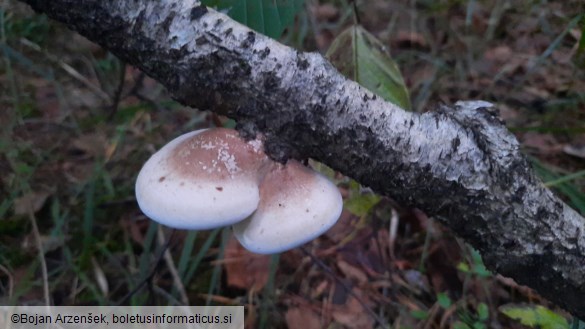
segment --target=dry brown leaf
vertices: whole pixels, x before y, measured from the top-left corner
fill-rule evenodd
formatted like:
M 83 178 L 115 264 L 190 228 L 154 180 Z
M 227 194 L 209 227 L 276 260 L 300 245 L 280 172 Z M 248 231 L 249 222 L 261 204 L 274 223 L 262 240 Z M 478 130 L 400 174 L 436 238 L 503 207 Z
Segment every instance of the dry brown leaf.
M 562 147 L 557 141 L 553 135 L 549 134 L 544 134 L 536 132 L 528 132 L 523 135 L 522 141 L 522 146 L 533 148 L 542 153 L 548 154 L 552 153 L 556 153 L 560 151 Z
M 351 265 L 345 261 L 341 259 L 340 258 L 337 262 L 337 266 L 346 277 L 352 279 L 356 280 L 360 285 L 368 282 L 368 278 L 367 276 L 363 271 L 356 267 Z
M 413 31 L 401 30 L 395 35 L 394 42 L 399 45 L 403 45 L 411 47 L 426 48 L 428 44 L 425 37 L 420 33 Z
M 145 235 L 151 222 L 144 217 L 145 216 L 141 217 L 145 220 L 136 220 L 136 216 L 132 215 L 124 215 L 120 220 L 120 225 L 123 229 L 130 237 L 134 241 L 140 245 L 144 245 Z
M 327 4 L 315 5 L 310 7 L 310 12 L 314 15 L 316 20 L 319 21 L 333 21 L 339 16 L 339 12 L 338 8 L 331 4 L 325 3 Z
M 430 81 L 436 79 L 437 69 L 432 65 L 428 63 L 422 63 L 411 69 L 409 73 L 404 75 L 409 81 L 409 85 L 412 90 L 419 88 Z
M 319 329 L 325 327 L 321 324 L 321 320 L 319 315 L 312 311 L 309 307 L 301 305 L 302 306 L 289 308 L 285 316 L 286 322 L 289 329 Z
M 73 147 L 86 153 L 94 157 L 100 157 L 104 155 L 106 150 L 107 142 L 107 138 L 101 133 L 92 133 L 90 134 L 82 135 L 75 139 L 72 143 Z
M 331 240 L 336 243 L 343 241 L 347 236 L 355 230 L 354 222 L 359 218 L 348 211 L 344 209 L 341 214 L 339 219 L 335 225 L 324 234 Z
M 61 114 L 60 103 L 56 93 L 54 85 L 50 83 L 43 79 L 36 79 L 40 81 L 34 91 L 34 98 L 39 110 L 42 114 L 44 118 L 49 119 L 57 119 Z
M 41 235 L 37 238 L 39 238 L 44 254 L 56 250 L 64 245 L 69 238 L 69 236 L 57 236 L 45 235 Z M 37 252 L 38 248 L 35 236 L 33 234 L 29 234 L 22 240 L 21 249 L 31 252 Z
M 518 110 L 507 105 L 502 103 L 503 104 L 498 104 L 499 115 L 501 119 L 503 119 L 507 124 L 518 121 L 521 117 Z
M 34 191 L 26 194 L 16 199 L 14 203 L 14 209 L 15 215 L 24 215 L 30 212 L 35 213 L 40 210 L 43 206 L 46 200 L 52 193 L 48 191 Z
M 331 31 L 323 29 L 319 33 L 315 35 L 315 41 L 318 49 L 319 49 L 324 52 L 328 49 L 332 42 L 335 37 L 335 36 Z
M 223 262 L 227 275 L 227 282 L 229 286 L 250 290 L 258 291 L 264 287 L 268 279 L 270 262 L 270 256 L 253 254 L 242 247 L 233 236 L 228 243 L 225 250 L 225 257 Z
M 335 321 L 351 329 L 369 329 L 373 328 L 374 320 L 370 314 L 364 310 L 364 307 L 361 302 L 351 295 L 350 296 L 345 305 L 337 305 L 333 307 L 332 316 Z M 370 304 L 366 297 L 357 289 L 353 289 L 353 293 L 359 297 L 366 306 Z
M 503 45 L 502 46 L 498 46 L 493 48 L 488 49 L 484 54 L 484 58 L 489 61 L 491 61 L 499 63 L 504 63 L 508 62 L 513 55 L 513 51 L 512 50 L 509 46 Z
M 103 99 L 98 96 L 95 92 L 87 89 L 81 88 L 76 88 L 70 87 L 64 95 L 66 100 L 64 101 L 72 108 L 99 108 L 103 103 Z
M 37 303 L 43 299 L 43 288 L 39 285 L 31 285 L 30 280 L 31 276 L 30 275 L 30 264 L 25 264 L 13 270 L 12 275 L 14 279 L 13 287 L 27 287 L 27 289 L 22 289 L 22 295 L 18 297 L 19 303 L 28 304 L 31 302 Z
M 328 281 L 327 280 L 323 280 L 322 282 L 317 285 L 316 286 L 313 290 L 311 294 L 311 298 L 313 299 L 317 299 L 320 296 L 328 289 L 330 285 Z

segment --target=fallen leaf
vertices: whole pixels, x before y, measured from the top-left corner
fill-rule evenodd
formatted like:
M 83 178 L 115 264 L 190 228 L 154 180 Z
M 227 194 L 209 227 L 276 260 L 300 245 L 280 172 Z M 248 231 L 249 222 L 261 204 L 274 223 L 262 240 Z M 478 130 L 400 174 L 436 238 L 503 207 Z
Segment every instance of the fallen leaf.
M 339 14 L 339 9 L 332 4 L 327 3 L 323 4 L 310 6 L 310 12 L 314 15 L 316 20 L 320 22 L 325 22 L 334 21 L 338 18 Z
M 355 230 L 355 222 L 358 218 L 348 211 L 344 209 L 337 223 L 324 234 L 335 243 L 338 243 L 342 241 L 350 234 Z
M 319 329 L 324 327 L 321 323 L 320 316 L 310 309 L 309 307 L 300 305 L 302 306 L 289 308 L 286 313 L 285 318 L 287 325 L 289 329 Z
M 374 320 L 370 314 L 364 310 L 364 306 L 369 307 L 369 302 L 365 296 L 362 295 L 358 289 L 353 289 L 353 293 L 360 298 L 362 302 L 358 301 L 352 294 L 344 305 L 335 305 L 332 311 L 332 316 L 335 321 L 351 329 L 368 329 L 373 328 Z
M 319 50 L 324 51 L 329 48 L 335 37 L 333 33 L 326 29 L 322 29 L 319 33 L 315 35 L 315 42 Z
M 393 41 L 400 47 L 408 47 L 415 48 L 413 47 L 422 48 L 427 48 L 428 44 L 424 36 L 418 32 L 412 31 L 400 30 L 396 35 Z
M 50 83 L 43 79 L 38 79 L 41 81 L 35 89 L 34 94 L 35 101 L 37 105 L 39 110 L 42 114 L 44 118 L 52 120 L 59 118 L 61 112 L 60 103 L 56 93 L 54 85 Z
M 56 250 L 64 245 L 69 238 L 69 236 L 64 236 L 60 235 L 56 236 L 46 235 L 41 235 L 38 237 L 42 247 L 45 254 Z M 22 249 L 30 252 L 34 252 L 38 251 L 37 241 L 33 234 L 27 234 L 22 241 L 21 247 Z
M 499 63 L 503 63 L 508 62 L 513 55 L 513 53 L 510 47 L 508 46 L 503 45 L 488 49 L 484 54 L 484 58 L 490 61 L 496 62 Z
M 223 262 L 227 275 L 227 282 L 229 286 L 244 289 L 258 291 L 264 287 L 268 280 L 270 263 L 270 256 L 253 254 L 242 247 L 233 236 L 228 243 L 225 250 L 225 256 Z
M 94 157 L 103 157 L 106 151 L 107 143 L 107 138 L 101 133 L 93 133 L 89 134 L 83 135 L 73 140 L 72 146 L 76 149 L 80 150 Z
M 135 215 L 126 214 L 122 216 L 119 223 L 122 228 L 129 236 L 133 241 L 140 245 L 144 245 L 146 231 L 151 223 L 144 215 L 141 220 L 137 220 Z
M 529 147 L 535 149 L 541 153 L 547 154 L 559 152 L 561 147 L 553 135 L 549 134 L 544 134 L 536 132 L 528 132 L 523 135 L 522 141 L 522 145 L 525 147 Z
M 367 276 L 363 271 L 356 267 L 351 265 L 345 261 L 340 259 L 337 261 L 337 265 L 340 270 L 345 276 L 345 277 L 356 280 L 360 285 L 368 282 L 368 278 Z
M 36 191 L 34 192 L 30 192 L 18 198 L 14 202 L 14 209 L 15 215 L 24 215 L 30 213 L 28 212 L 34 213 L 38 212 L 43 206 L 46 200 L 52 193 L 48 191 Z

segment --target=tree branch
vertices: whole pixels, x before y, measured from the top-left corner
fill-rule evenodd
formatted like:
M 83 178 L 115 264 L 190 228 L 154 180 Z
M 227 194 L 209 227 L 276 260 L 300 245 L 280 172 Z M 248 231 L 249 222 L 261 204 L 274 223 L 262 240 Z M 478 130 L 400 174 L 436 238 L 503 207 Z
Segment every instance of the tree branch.
M 96 42 L 165 85 L 176 100 L 186 105 L 219 113 L 237 119 L 243 134 L 264 133 L 266 140 L 266 152 L 277 160 L 311 157 L 404 204 L 417 207 L 440 220 L 481 252 L 489 268 L 529 286 L 579 317 L 585 318 L 585 220 L 543 186 L 520 151 L 518 142 L 499 120 L 496 109 L 484 102 L 464 102 L 423 114 L 410 113 L 384 101 L 341 75 L 319 54 L 299 52 L 254 32 L 193 0 L 137 1 L 133 0 L 21 0 Z

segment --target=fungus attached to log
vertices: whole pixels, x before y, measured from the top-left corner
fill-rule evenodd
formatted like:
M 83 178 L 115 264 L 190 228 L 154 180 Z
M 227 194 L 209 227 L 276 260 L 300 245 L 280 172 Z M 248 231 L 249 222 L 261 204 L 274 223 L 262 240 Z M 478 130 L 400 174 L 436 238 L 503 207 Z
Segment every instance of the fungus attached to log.
M 339 219 L 343 206 L 342 198 L 336 186 L 322 175 L 294 160 L 290 160 L 286 165 L 277 164 L 264 178 L 260 188 L 260 203 L 258 209 L 244 221 L 234 224 L 234 233 L 236 237 L 245 248 L 256 253 L 265 254 L 281 252 L 295 247 L 314 239 L 332 227 Z
M 235 130 L 217 128 L 192 132 L 176 138 L 153 155 L 144 165 L 138 176 L 136 184 L 136 196 L 139 206 L 146 215 L 157 222 L 174 228 L 201 230 L 233 225 L 236 237 L 248 250 L 259 253 L 275 253 L 294 248 L 315 238 L 331 227 L 339 218 L 343 204 L 338 188 L 323 176 L 294 160 L 284 165 L 271 161 L 263 151 L 262 143 L 259 139 L 247 141 L 241 138 Z
M 244 219 L 255 211 L 259 202 L 259 187 L 261 167 L 269 161 L 260 148 L 252 142 L 247 143 L 239 137 L 237 131 L 226 129 L 211 129 L 192 132 L 176 138 L 153 155 L 143 167 L 138 176 L 136 184 L 136 195 L 139 206 L 147 216 L 160 223 L 171 227 L 183 229 L 209 229 L 233 224 Z

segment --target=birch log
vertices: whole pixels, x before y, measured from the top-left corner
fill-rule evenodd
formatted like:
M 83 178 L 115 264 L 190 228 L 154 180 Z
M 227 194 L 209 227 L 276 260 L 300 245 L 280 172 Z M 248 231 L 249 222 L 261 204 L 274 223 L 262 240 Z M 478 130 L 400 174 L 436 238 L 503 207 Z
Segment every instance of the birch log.
M 580 318 L 585 318 L 585 219 L 543 186 L 518 148 L 519 144 L 499 119 L 496 108 L 485 102 L 461 102 L 452 107 L 445 106 L 423 114 L 410 113 L 384 101 L 341 75 L 319 54 L 299 52 L 251 30 L 193 0 L 139 1 L 135 0 L 21 0 L 102 46 L 165 85 L 174 98 L 185 105 L 226 115 L 237 120 L 243 134 L 263 133 L 266 138 L 266 152 L 276 160 L 285 161 L 289 158 L 314 158 L 405 205 L 419 208 L 442 222 L 480 251 L 488 268 L 528 286 Z

